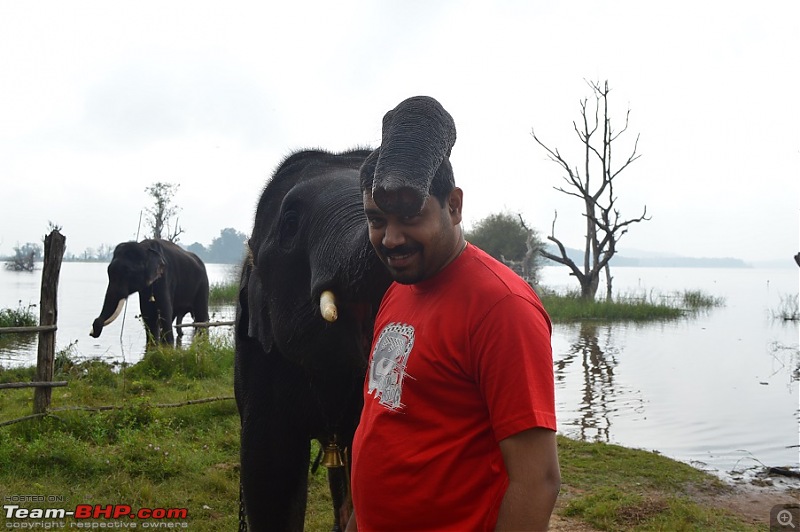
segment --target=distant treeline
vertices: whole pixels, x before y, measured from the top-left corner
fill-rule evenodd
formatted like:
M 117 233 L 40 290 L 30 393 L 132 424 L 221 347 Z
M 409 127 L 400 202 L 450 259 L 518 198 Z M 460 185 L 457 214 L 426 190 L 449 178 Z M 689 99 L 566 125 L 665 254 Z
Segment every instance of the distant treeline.
M 244 259 L 247 235 L 232 228 L 226 228 L 220 231 L 220 236 L 212 240 L 211 244 L 207 247 L 197 242 L 186 246 L 179 242 L 182 247 L 196 254 L 206 263 L 225 263 L 230 264 L 239 263 Z M 616 255 L 611 260 L 611 267 L 675 267 L 698 268 L 706 267 L 713 268 L 750 268 L 742 259 L 730 258 L 654 257 L 642 258 L 627 257 Z M 64 261 L 96 262 L 110 262 L 115 245 L 102 244 L 97 249 L 87 248 L 82 254 L 65 253 Z M 583 263 L 583 252 L 567 247 L 568 254 L 578 265 Z M 37 244 L 27 244 L 33 252 L 35 261 L 41 261 L 42 253 L 41 247 Z M 548 245 L 548 250 L 553 253 L 557 252 L 554 247 Z M 545 264 L 554 265 L 555 263 L 546 259 Z M 0 259 L 0 261 L 9 260 L 13 257 Z
M 702 258 L 680 257 L 649 257 L 645 258 L 627 257 L 619 255 L 615 255 L 610 262 L 611 267 L 675 267 L 698 268 L 747 268 L 752 267 L 740 259 L 732 258 Z M 584 255 L 583 252 L 572 248 L 566 248 L 569 256 L 577 264 L 582 264 Z M 558 254 L 557 248 L 549 244 L 547 248 L 551 253 Z M 548 260 L 545 264 L 551 265 L 555 265 L 556 263 Z
M 228 264 L 239 263 L 244 259 L 247 235 L 232 228 L 226 228 L 221 231 L 220 237 L 215 238 L 208 248 L 197 242 L 185 247 L 187 250 L 193 252 L 202 260 L 207 263 L 224 263 Z
M 698 268 L 749 268 L 750 266 L 740 259 L 730 258 L 701 258 L 679 257 L 637 258 L 631 258 L 619 256 L 615 256 L 610 262 L 612 266 L 623 267 L 675 267 Z
M 220 236 L 212 240 L 211 244 L 207 247 L 197 242 L 187 246 L 178 241 L 178 245 L 196 254 L 206 263 L 223 263 L 230 264 L 239 263 L 244 259 L 247 235 L 232 228 L 226 228 L 220 231 Z M 78 254 L 71 252 L 67 249 L 63 261 L 68 262 L 110 262 L 117 244 L 102 244 L 95 248 L 88 248 Z M 0 257 L 0 262 L 12 261 L 20 257 L 33 257 L 33 262 L 41 262 L 43 255 L 42 245 L 35 243 L 29 243 L 15 248 L 16 256 Z

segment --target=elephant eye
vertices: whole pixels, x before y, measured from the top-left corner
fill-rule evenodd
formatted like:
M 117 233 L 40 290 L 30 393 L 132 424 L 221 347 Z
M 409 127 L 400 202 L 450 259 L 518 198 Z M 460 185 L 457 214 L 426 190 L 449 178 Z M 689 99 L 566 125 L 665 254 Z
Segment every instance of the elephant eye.
M 289 210 L 284 212 L 282 217 L 279 232 L 279 240 L 281 247 L 288 248 L 291 244 L 299 229 L 299 216 L 297 212 L 293 210 Z

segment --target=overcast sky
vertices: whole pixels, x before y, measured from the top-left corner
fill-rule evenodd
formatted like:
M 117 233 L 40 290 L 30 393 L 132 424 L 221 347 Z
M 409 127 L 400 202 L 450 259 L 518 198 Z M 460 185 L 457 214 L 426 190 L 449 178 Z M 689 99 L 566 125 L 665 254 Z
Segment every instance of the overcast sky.
M 532 127 L 543 140 L 582 166 L 572 122 L 580 119 L 580 101 L 592 94 L 585 80 L 610 81 L 612 118 L 620 127 L 630 107 L 629 132 L 618 140 L 616 160 L 627 157 L 638 133 L 640 158 L 621 174 L 616 186 L 623 218 L 638 217 L 645 205 L 653 220 L 633 226 L 619 244 L 620 255 L 631 249 L 699 257 L 735 257 L 749 261 L 787 259 L 800 250 L 800 3 L 795 0 L 750 2 L 736 1 L 414 1 L 258 2 L 158 1 L 116 2 L 112 1 L 0 2 L 0 256 L 27 242 L 40 242 L 50 221 L 63 227 L 69 254 L 137 238 L 141 211 L 152 202 L 144 188 L 158 181 L 177 183 L 182 244 L 208 244 L 228 226 L 249 235 L 258 196 L 275 166 L 296 148 L 315 147 L 337 150 L 379 143 L 383 114 L 408 96 L 435 96 L 455 118 L 458 137 L 451 156 L 458 185 L 464 189 L 466 226 L 496 211 L 519 213 L 545 237 L 558 210 L 556 233 L 568 246 L 582 247 L 581 202 L 554 190 L 563 174 L 531 137 Z

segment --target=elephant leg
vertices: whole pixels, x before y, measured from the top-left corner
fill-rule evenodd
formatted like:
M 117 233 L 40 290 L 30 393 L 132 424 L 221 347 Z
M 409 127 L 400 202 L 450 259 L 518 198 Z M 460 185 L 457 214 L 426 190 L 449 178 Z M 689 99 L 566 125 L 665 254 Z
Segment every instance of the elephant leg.
M 208 293 L 202 291 L 197 297 L 192 310 L 192 316 L 195 323 L 206 323 L 210 321 L 208 306 Z M 194 331 L 195 336 L 200 336 L 209 335 L 209 328 L 195 328 Z
M 252 416 L 243 423 L 241 435 L 241 478 L 245 508 L 250 529 L 256 532 L 263 530 L 302 531 L 304 527 L 310 447 L 309 441 L 303 434 L 291 434 L 289 429 L 270 426 L 273 422 L 261 416 Z
M 164 344 L 174 345 L 174 338 L 172 322 L 173 320 L 172 310 L 166 309 L 159 313 L 159 319 L 158 317 L 160 332 L 159 341 Z
M 307 431 L 299 429 L 296 424 L 296 412 L 292 405 L 292 399 L 276 389 L 276 381 L 282 378 L 274 363 L 253 341 L 245 340 L 238 345 L 235 369 L 235 388 L 237 404 L 241 419 L 240 474 L 244 505 L 251 531 L 273 530 L 288 531 L 302 531 L 304 527 L 310 454 L 310 442 Z
M 147 344 L 150 345 L 156 344 L 159 340 L 161 336 L 160 321 L 157 310 L 151 303 L 145 301 L 140 296 L 140 303 L 141 317 L 144 323 L 147 336 Z
M 184 334 L 183 329 L 183 328 L 179 326 L 182 325 L 182 320 L 185 314 L 179 314 L 176 318 L 176 334 L 179 340 Z
M 197 296 L 192 309 L 192 315 L 195 322 L 208 322 L 210 318 L 208 306 L 208 292 L 202 292 Z
M 332 468 L 328 469 L 328 481 L 333 504 L 334 520 L 333 532 L 339 532 L 344 530 L 352 512 L 352 502 L 349 495 L 349 486 L 347 470 L 348 464 L 344 467 Z

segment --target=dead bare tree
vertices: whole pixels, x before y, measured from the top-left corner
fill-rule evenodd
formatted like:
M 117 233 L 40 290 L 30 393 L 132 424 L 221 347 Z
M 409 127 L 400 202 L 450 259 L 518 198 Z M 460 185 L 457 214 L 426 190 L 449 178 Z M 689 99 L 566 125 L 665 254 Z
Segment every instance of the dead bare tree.
M 617 244 L 631 224 L 648 220 L 646 205 L 640 217 L 624 220 L 616 206 L 617 197 L 614 192 L 614 179 L 641 155 L 637 153 L 639 138 L 637 134 L 632 151 L 625 161 L 615 169 L 612 163 L 612 146 L 628 130 L 630 109 L 626 113 L 624 126 L 618 131 L 614 131 L 609 113 L 609 83 L 587 82 L 594 94 L 594 107 L 590 109 L 588 97 L 580 102 L 582 125 L 573 121 L 573 128 L 583 146 L 583 173 L 578 166 L 572 167 L 556 148 L 550 148 L 532 131 L 533 139 L 548 153 L 548 158 L 559 165 L 565 172 L 562 177 L 569 187 L 553 187 L 559 191 L 583 200 L 586 227 L 583 268 L 579 268 L 569 256 L 563 243 L 555 236 L 556 212 L 548 239 L 557 245 L 560 255 L 541 250 L 542 255 L 556 262 L 567 266 L 580 283 L 582 299 L 594 299 L 598 288 L 601 269 L 605 269 L 607 285 L 607 298 L 611 298 L 612 278 L 610 272 L 609 262 L 617 250 Z M 600 172 L 600 180 L 594 180 L 596 170 Z
M 152 238 L 157 239 L 165 239 L 176 243 L 180 234 L 183 233 L 183 229 L 179 226 L 177 215 L 179 207 L 173 204 L 172 200 L 177 191 L 179 184 L 160 182 L 156 182 L 144 190 L 154 199 L 154 205 L 146 209 L 149 216 L 147 222 L 152 230 Z M 170 230 L 170 222 L 173 216 L 175 216 L 174 228 Z

